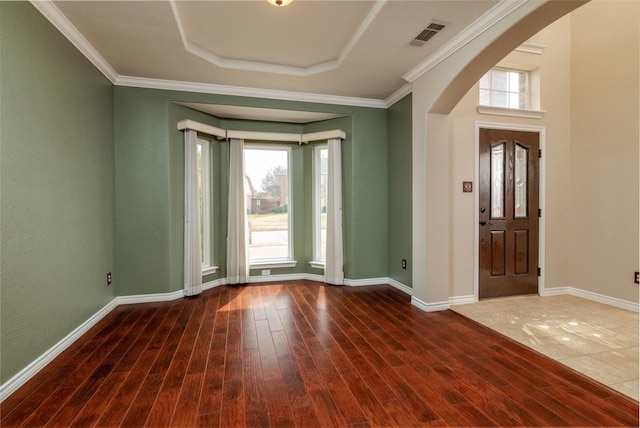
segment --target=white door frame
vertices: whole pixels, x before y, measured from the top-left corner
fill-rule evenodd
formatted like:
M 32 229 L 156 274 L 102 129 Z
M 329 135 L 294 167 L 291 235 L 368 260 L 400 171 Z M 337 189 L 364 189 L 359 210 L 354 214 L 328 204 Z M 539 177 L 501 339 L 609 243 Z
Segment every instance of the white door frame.
M 539 207 L 542 211 L 542 215 L 539 220 L 539 237 L 538 264 L 541 269 L 541 274 L 538 280 L 538 294 L 542 296 L 544 291 L 545 273 L 545 220 L 546 214 L 545 199 L 545 187 L 546 183 L 545 174 L 546 140 L 545 133 L 547 128 L 542 126 L 476 121 L 475 124 L 475 149 L 474 180 L 476 184 L 476 190 L 474 194 L 474 301 L 479 301 L 479 187 L 479 134 L 480 128 L 484 128 L 504 130 L 535 132 L 539 134 L 539 148 L 542 152 L 543 156 L 539 161 Z

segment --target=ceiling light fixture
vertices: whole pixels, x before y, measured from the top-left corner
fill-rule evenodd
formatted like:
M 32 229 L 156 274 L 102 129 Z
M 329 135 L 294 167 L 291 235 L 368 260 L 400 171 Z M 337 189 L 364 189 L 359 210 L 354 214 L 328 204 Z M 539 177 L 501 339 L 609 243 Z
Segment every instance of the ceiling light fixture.
M 294 0 L 267 0 L 268 2 L 274 6 L 279 7 L 283 7 L 288 5 Z

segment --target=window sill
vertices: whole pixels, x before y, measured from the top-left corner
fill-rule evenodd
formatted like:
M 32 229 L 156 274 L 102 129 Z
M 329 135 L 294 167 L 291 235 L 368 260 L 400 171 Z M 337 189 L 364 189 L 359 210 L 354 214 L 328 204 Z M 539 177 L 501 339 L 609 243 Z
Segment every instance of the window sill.
M 479 114 L 484 114 L 506 116 L 526 118 L 535 119 L 543 119 L 545 111 L 539 110 L 516 109 L 497 107 L 490 106 L 478 105 L 477 110 Z
M 250 269 L 256 270 L 259 269 L 282 268 L 292 268 L 297 265 L 297 261 L 293 260 L 286 260 L 282 261 L 272 261 L 256 262 L 250 263 Z
M 203 267 L 202 270 L 202 274 L 203 276 L 211 274 L 216 273 L 219 268 L 218 266 L 210 266 L 208 267 Z
M 325 262 L 323 261 L 312 261 L 308 264 L 313 268 L 320 269 L 324 269 L 325 267 Z

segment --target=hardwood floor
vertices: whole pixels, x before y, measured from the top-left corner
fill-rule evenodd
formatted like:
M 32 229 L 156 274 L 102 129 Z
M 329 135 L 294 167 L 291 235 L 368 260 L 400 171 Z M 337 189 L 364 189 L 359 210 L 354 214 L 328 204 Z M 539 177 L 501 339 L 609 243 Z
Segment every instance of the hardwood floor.
M 437 425 L 491 426 L 500 425 L 541 426 L 638 426 L 638 403 L 451 311 L 426 313 L 410 305 L 409 297 L 387 286 L 355 288 L 326 286 L 308 280 L 279 284 L 215 288 L 194 299 L 119 307 L 0 405 L 2 426 L 302 426 L 400 426 Z

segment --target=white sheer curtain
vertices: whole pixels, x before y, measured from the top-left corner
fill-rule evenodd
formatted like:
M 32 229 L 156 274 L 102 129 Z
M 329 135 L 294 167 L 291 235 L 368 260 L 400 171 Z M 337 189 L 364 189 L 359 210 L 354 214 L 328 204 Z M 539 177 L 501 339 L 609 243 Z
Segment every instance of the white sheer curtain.
M 328 139 L 328 178 L 327 201 L 327 229 L 326 246 L 325 269 L 325 282 L 329 284 L 340 285 L 344 284 L 343 259 L 342 220 L 342 187 L 341 148 L 341 139 Z
M 248 245 L 248 228 L 246 218 L 246 203 L 244 157 L 244 139 L 232 139 L 230 141 L 230 163 L 228 221 L 227 252 L 227 278 L 228 284 L 242 284 L 248 282 L 249 274 Z
M 197 132 L 192 130 L 187 130 L 184 132 L 185 152 L 185 200 L 184 233 L 184 294 L 187 296 L 199 295 L 202 291 L 201 245 L 200 244 L 200 216 L 198 182 L 197 147 Z

